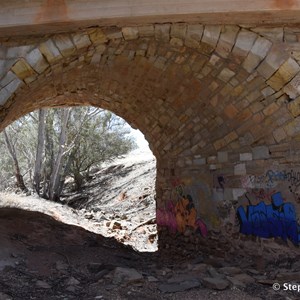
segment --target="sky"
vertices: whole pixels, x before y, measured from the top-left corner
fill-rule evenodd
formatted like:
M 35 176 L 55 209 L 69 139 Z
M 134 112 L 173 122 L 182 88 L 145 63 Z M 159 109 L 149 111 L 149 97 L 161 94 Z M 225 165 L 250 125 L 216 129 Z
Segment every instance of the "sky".
M 132 129 L 131 127 L 131 133 L 130 133 L 135 139 L 138 146 L 141 151 L 150 151 L 148 143 L 145 139 L 143 134 L 138 130 Z

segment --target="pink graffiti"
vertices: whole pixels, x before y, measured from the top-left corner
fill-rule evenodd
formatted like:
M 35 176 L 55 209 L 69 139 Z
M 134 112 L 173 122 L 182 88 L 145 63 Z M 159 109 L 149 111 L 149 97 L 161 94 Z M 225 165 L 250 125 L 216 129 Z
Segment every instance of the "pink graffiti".
M 199 219 L 197 219 L 195 223 L 195 225 L 199 228 L 200 232 L 203 237 L 206 237 L 208 233 L 207 227 L 203 221 Z
M 167 204 L 167 208 L 162 209 L 158 209 L 156 214 L 157 222 L 158 225 L 168 227 L 169 229 L 172 233 L 176 233 L 177 231 L 177 225 L 175 213 L 175 206 L 171 201 Z
M 176 209 L 176 207 L 172 201 L 168 202 L 167 207 L 163 209 L 158 209 L 156 214 L 157 222 L 158 225 L 163 226 L 169 228 L 170 232 L 175 233 L 179 231 L 179 226 L 181 226 L 177 223 L 176 212 L 175 207 Z M 194 224 L 193 227 L 195 230 L 199 230 L 200 234 L 205 238 L 208 234 L 207 226 L 206 225 L 201 219 L 197 219 Z

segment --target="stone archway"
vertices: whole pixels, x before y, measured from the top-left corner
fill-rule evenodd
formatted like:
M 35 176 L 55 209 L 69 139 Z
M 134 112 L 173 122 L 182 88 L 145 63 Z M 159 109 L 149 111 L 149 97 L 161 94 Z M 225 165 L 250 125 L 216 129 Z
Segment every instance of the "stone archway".
M 297 43 L 299 28 L 276 27 L 264 28 L 229 25 L 224 26 L 180 23 L 169 24 L 158 24 L 119 28 L 115 27 L 95 28 L 74 33 L 52 35 L 47 37 L 13 38 L 3 43 L 3 56 L 0 97 L 0 130 L 21 116 L 39 107 L 73 105 L 93 105 L 108 109 L 125 119 L 129 124 L 143 132 L 157 160 L 157 205 L 160 216 L 159 224 L 169 228 L 182 231 L 187 225 L 204 234 L 207 228 L 219 227 L 226 215 L 221 217 L 219 209 L 223 202 L 233 202 L 258 188 L 269 189 L 270 177 L 268 171 L 287 174 L 293 165 L 298 164 L 299 114 L 299 53 Z M 284 174 L 271 179 L 277 192 L 281 192 L 290 198 L 299 213 L 299 200 L 296 191 L 290 192 L 288 187 L 290 182 Z M 257 198 L 247 204 L 255 204 Z

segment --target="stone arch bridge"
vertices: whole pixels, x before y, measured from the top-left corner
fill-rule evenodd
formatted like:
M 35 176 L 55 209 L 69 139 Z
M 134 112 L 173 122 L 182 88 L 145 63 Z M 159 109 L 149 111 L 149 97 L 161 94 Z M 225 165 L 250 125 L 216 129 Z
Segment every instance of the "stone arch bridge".
M 182 1 L 118 1 L 113 5 L 108 1 L 14 1 L 1 2 L 0 15 L 0 130 L 23 115 L 41 107 L 76 105 L 93 105 L 108 109 L 125 119 L 132 127 L 142 130 L 157 160 L 157 221 L 160 231 L 160 243 L 164 243 L 164 232 L 176 232 L 185 233 L 188 229 L 205 236 L 210 229 L 232 230 L 238 216 L 241 233 L 267 237 L 279 236 L 299 244 L 299 227 L 297 218 L 300 214 L 299 186 L 300 178 L 300 27 L 297 23 L 300 16 L 300 1 L 190 1 L 186 4 Z

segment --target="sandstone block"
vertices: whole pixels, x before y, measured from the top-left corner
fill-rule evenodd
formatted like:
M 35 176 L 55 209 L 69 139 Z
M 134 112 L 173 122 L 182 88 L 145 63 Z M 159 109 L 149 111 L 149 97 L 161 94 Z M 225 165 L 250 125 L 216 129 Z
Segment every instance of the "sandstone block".
M 253 46 L 254 43 L 257 37 L 257 34 L 254 33 L 244 29 L 243 29 L 238 33 L 237 37 L 232 53 L 238 56 L 246 57 Z
M 194 165 L 205 165 L 206 163 L 206 158 L 197 158 L 199 159 L 194 159 L 193 162 Z
M 159 69 L 161 69 L 161 70 L 165 68 L 166 61 L 167 61 L 165 57 L 157 57 L 156 61 L 154 62 L 154 66 Z
M 268 27 L 254 27 L 256 28 L 252 28 L 251 30 L 263 36 L 275 41 L 282 42 L 283 42 L 284 31 L 283 29 L 285 28 L 281 27 L 272 27 L 274 28 Z
M 176 24 L 172 24 L 171 29 L 170 36 L 173 37 L 181 39 L 184 39 L 186 34 L 187 26 L 185 23 L 174 23 Z
M 154 26 L 152 25 L 146 25 L 144 26 L 139 26 L 138 29 L 140 38 L 141 37 L 150 37 L 154 36 Z
M 182 44 L 184 44 L 182 39 L 173 37 L 172 39 L 171 37 L 170 44 L 175 47 L 180 47 L 184 45 Z
M 30 45 L 27 45 L 25 46 L 9 47 L 7 50 L 5 59 L 12 59 L 16 58 L 25 57 L 29 51 L 34 47 Z
M 112 40 L 121 39 L 123 38 L 123 36 L 122 32 L 120 28 L 115 27 L 115 28 L 106 29 L 104 30 L 104 34 L 106 35 L 108 40 Z
M 267 116 L 273 115 L 279 108 L 279 106 L 275 103 L 271 103 L 270 105 L 266 107 L 263 111 L 263 113 Z
M 26 57 L 26 61 L 30 64 L 35 71 L 40 74 L 44 71 L 49 67 L 49 65 L 43 56 L 38 48 L 35 49 L 34 48 L 31 52 L 30 51 Z
M 11 69 L 16 75 L 19 78 L 23 80 L 26 78 L 36 74 L 34 70 L 31 67 L 24 59 L 20 59 L 15 63 Z
M 297 98 L 288 104 L 288 108 L 290 112 L 291 112 L 294 117 L 296 117 L 300 115 L 300 97 Z
M 234 175 L 246 175 L 247 171 L 246 173 L 246 164 L 244 163 L 240 164 L 238 164 L 234 166 Z
M 251 153 L 241 153 L 240 156 L 240 161 L 252 161 L 253 159 L 253 154 Z
M 17 78 L 15 74 L 16 73 L 14 73 L 10 71 L 8 71 L 5 76 L 4 76 L 0 82 L 0 87 L 4 87 L 12 81 Z
M 261 104 L 263 103 L 258 102 L 254 102 L 250 107 L 251 112 L 255 114 L 263 109 L 265 107 Z M 257 119 L 257 116 L 261 116 L 259 115 L 255 115 L 254 118 L 255 116 L 257 121 L 255 122 L 257 123 L 258 120 L 258 124 L 261 120 Z
M 290 58 L 284 63 L 281 66 L 278 70 L 267 82 L 273 89 L 277 91 L 279 90 L 295 76 L 300 70 L 300 68 L 298 64 L 294 59 Z
M 222 151 L 221 151 L 217 153 L 217 158 L 219 163 L 224 163 L 228 162 L 228 152 Z
M 283 91 L 290 97 L 288 98 L 294 99 L 300 95 L 300 73 L 298 73 L 288 84 L 284 86 Z
M 228 144 L 237 139 L 238 137 L 237 133 L 234 131 L 231 132 L 227 135 L 226 135 L 224 139 L 225 139 L 226 143 Z
M 3 106 L 6 102 L 10 96 L 11 95 L 5 88 L 1 88 L 3 89 L 0 89 L 0 106 Z
M 287 60 L 289 56 L 287 52 L 288 51 L 285 51 L 280 47 L 276 45 L 273 45 L 263 62 L 261 63 L 257 69 L 257 70 L 263 77 L 267 79 L 271 77 L 278 68 Z
M 248 72 L 251 73 L 265 57 L 267 54 L 272 45 L 272 43 L 268 40 L 264 38 L 260 37 L 258 37 L 255 42 L 248 55 L 243 64 L 243 68 Z
M 122 30 L 123 35 L 125 40 L 134 40 L 138 38 L 139 36 L 139 34 L 138 27 L 123 27 Z
M 88 35 L 86 34 L 75 34 L 72 36 L 73 40 L 73 41 L 77 49 L 87 48 L 88 47 L 92 44 L 90 39 Z
M 238 26 L 232 25 L 227 25 L 222 28 L 219 40 L 217 46 L 216 50 L 218 54 L 222 56 L 224 58 L 228 57 L 228 56 L 232 49 L 234 45 L 237 34 L 240 28 Z
M 235 74 L 233 71 L 227 68 L 224 68 L 220 73 L 218 77 L 221 80 L 225 82 L 229 81 Z
M 299 134 L 300 130 L 300 122 L 299 118 L 297 118 L 295 119 L 287 124 L 287 125 L 284 126 L 284 129 L 288 136 L 296 136 L 294 135 Z
M 283 128 L 279 128 L 275 130 L 274 130 L 273 134 L 274 138 L 278 143 L 285 139 L 287 136 L 287 135 Z
M 238 110 L 237 109 L 233 104 L 229 104 L 229 105 L 225 107 L 224 112 L 228 118 L 232 119 L 233 118 L 238 114 Z
M 275 92 L 271 87 L 268 87 L 264 88 L 261 92 L 262 94 L 265 98 L 274 94 Z
M 69 35 L 58 35 L 54 38 L 54 42 L 62 55 L 65 57 L 71 56 L 71 55 L 75 53 L 76 49 Z
M 268 159 L 270 156 L 269 152 L 269 148 L 266 146 L 258 146 L 252 149 L 253 156 L 253 159 L 257 160 L 264 159 Z
M 168 42 L 170 38 L 170 24 L 156 24 L 155 27 L 155 36 L 156 40 L 161 40 L 165 42 Z
M 23 81 L 18 78 L 16 78 L 7 85 L 6 84 L 5 88 L 9 93 L 10 94 L 15 93 L 18 88 L 24 84 Z
M 203 25 L 197 24 L 189 24 L 187 28 L 185 43 L 188 47 L 197 48 L 202 37 L 204 28 Z
M 206 25 L 203 33 L 202 42 L 209 45 L 214 48 L 216 45 L 218 41 L 220 34 L 221 30 L 221 26 L 215 25 Z
M 106 42 L 107 41 L 107 37 L 103 31 L 102 29 L 98 28 L 96 29 L 94 29 L 89 32 L 89 36 L 92 43 L 97 45 L 98 44 L 102 44 Z
M 213 143 L 214 147 L 217 151 L 221 149 L 226 146 L 227 143 L 226 142 L 224 139 L 220 139 L 218 140 Z
M 62 58 L 62 56 L 58 49 L 55 45 L 51 39 L 49 39 L 49 40 L 41 44 L 39 47 L 40 52 L 44 55 L 49 63 L 52 64 L 58 61 Z
M 263 97 L 260 91 L 258 90 L 254 90 L 254 91 L 247 95 L 246 98 L 250 103 L 255 102 L 253 101 L 258 101 L 263 98 Z

